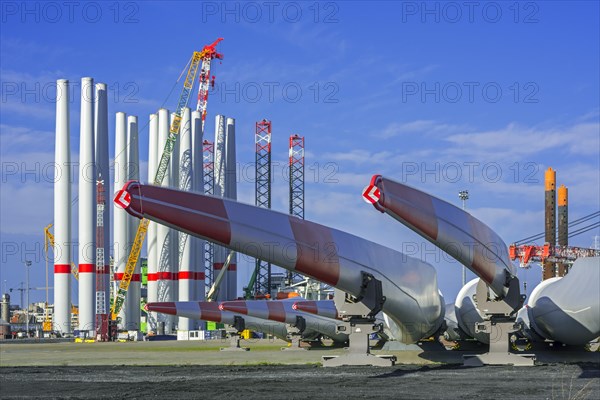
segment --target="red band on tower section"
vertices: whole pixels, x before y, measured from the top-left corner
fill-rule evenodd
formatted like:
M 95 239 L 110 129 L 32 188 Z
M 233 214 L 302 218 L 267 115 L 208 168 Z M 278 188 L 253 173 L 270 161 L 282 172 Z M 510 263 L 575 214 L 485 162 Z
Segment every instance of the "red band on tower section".
M 54 273 L 57 274 L 63 273 L 70 274 L 71 272 L 71 266 L 67 264 L 55 264 L 54 267 Z
M 124 273 L 116 273 L 112 276 L 115 281 L 119 281 L 123 280 Z M 141 280 L 141 274 L 133 274 L 131 280 L 131 282 L 140 282 Z
M 180 280 L 184 280 L 186 279 L 191 280 L 195 280 L 196 278 L 196 273 L 193 271 L 180 271 L 178 274 L 178 279 Z
M 213 265 L 213 269 L 216 270 L 220 270 L 223 268 L 224 264 L 225 263 L 214 263 Z M 237 265 L 233 263 L 230 263 L 228 269 L 228 271 L 236 271 L 237 269 Z
M 176 273 L 166 272 L 158 272 L 157 275 L 158 280 L 176 280 Z
M 93 264 L 79 264 L 79 273 L 95 273 L 95 265 Z
M 109 274 L 110 272 L 110 265 L 106 264 L 108 265 L 104 265 L 104 269 L 103 270 L 99 270 L 98 272 L 98 270 L 95 272 L 102 274 Z

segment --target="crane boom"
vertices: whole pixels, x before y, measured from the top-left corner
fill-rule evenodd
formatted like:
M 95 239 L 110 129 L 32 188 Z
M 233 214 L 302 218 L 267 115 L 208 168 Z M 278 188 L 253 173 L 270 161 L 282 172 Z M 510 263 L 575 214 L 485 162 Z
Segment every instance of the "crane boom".
M 46 259 L 48 259 L 48 248 L 49 244 L 53 249 L 55 246 L 55 242 L 54 235 L 50 232 L 50 228 L 54 225 L 51 223 L 44 228 L 45 240 L 45 244 L 44 244 L 46 256 Z M 77 266 L 72 262 L 71 263 L 71 271 L 73 276 L 78 280 L 79 276 L 79 270 Z
M 223 39 L 219 38 L 212 44 L 204 47 L 203 52 L 194 52 L 190 61 L 189 66 L 177 107 L 171 125 L 168 137 L 161 156 L 153 184 L 159 186 L 161 185 L 167 171 L 169 162 L 179 133 L 183 110 L 187 106 L 201 60 L 203 65 L 207 62 L 210 70 L 210 61 L 214 58 L 222 59 L 222 55 L 216 52 L 216 45 Z M 115 321 L 124 303 L 126 294 L 128 290 L 147 232 L 150 220 L 142 219 L 138 227 L 127 262 L 124 273 L 117 292 L 111 311 L 111 319 Z M 206 103 L 208 96 L 202 97 L 204 103 L 203 110 L 203 122 L 206 108 Z M 200 103 L 201 99 L 199 95 L 198 104 L 198 109 L 200 109 Z
M 595 257 L 600 256 L 600 250 L 596 249 L 584 248 L 569 246 L 553 246 L 546 242 L 544 245 L 521 245 L 511 244 L 509 248 L 509 256 L 511 260 L 519 260 L 522 267 L 527 268 L 530 262 L 545 262 L 543 261 L 558 262 L 568 264 L 572 264 L 577 258 L 588 257 Z

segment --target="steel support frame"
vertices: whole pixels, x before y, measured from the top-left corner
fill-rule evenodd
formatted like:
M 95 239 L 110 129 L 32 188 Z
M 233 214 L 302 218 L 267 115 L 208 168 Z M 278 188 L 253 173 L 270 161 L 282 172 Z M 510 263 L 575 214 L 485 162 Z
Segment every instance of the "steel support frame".
M 509 282 L 508 294 L 502 299 L 495 299 L 490 296 L 490 290 L 487 284 L 480 279 L 477 285 L 475 298 L 477 307 L 484 318 L 484 322 L 475 326 L 475 331 L 487 334 L 489 338 L 489 349 L 487 353 L 481 354 L 469 354 L 463 356 L 463 362 L 465 366 L 500 365 L 533 366 L 535 361 L 535 354 L 515 353 L 510 352 L 511 337 L 520 329 L 515 322 L 515 316 L 516 310 L 520 309 L 526 297 L 519 293 L 519 280 L 514 276 Z
M 204 139 L 203 144 L 203 182 L 204 194 L 209 195 L 214 195 L 214 143 Z M 214 254 L 214 244 L 209 241 L 204 241 L 204 258 L 205 280 L 205 288 L 211 288 L 214 282 L 213 266 Z
M 386 299 L 383 295 L 381 281 L 377 280 L 369 273 L 362 271 L 362 282 L 360 296 L 355 297 L 336 289 L 334 300 L 342 321 L 337 326 L 337 331 L 349 334 L 349 345 L 344 354 L 340 356 L 323 356 L 323 367 L 332 367 L 348 365 L 375 366 L 389 367 L 395 365 L 396 357 L 389 355 L 375 355 L 370 352 L 371 348 L 369 342 L 371 334 L 382 332 L 382 326 L 376 322 L 375 316 L 381 311 Z
M 255 124 L 255 206 L 271 209 L 271 184 L 272 180 L 271 161 L 271 140 L 272 126 L 271 121 L 264 119 Z M 255 275 L 254 294 L 271 295 L 271 263 L 256 258 L 255 263 Z
M 305 215 L 305 144 L 304 137 L 297 134 L 290 136 L 289 143 L 289 214 L 299 218 L 304 219 Z M 299 273 L 288 272 L 287 277 L 287 285 L 291 286 L 300 281 L 308 279 Z

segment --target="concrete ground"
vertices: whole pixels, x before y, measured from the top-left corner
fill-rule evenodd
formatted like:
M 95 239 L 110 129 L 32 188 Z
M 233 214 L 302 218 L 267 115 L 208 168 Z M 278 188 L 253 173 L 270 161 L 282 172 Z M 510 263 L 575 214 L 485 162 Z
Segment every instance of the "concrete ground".
M 279 350 L 287 344 L 278 340 L 255 340 L 251 342 L 241 341 L 251 351 L 219 351 L 220 347 L 230 346 L 228 341 L 184 342 L 74 343 L 0 343 L 0 398 L 131 398 L 156 397 L 173 399 L 194 398 L 258 398 L 265 399 L 348 398 L 405 398 L 409 399 L 468 398 L 545 399 L 600 399 L 600 353 L 588 353 L 590 362 L 574 364 L 544 362 L 534 367 L 490 366 L 478 368 L 467 368 L 460 365 L 463 353 L 454 351 L 411 350 L 383 352 L 399 357 L 396 367 L 353 367 L 321 368 L 320 363 L 322 355 L 342 354 L 342 350 L 328 348 L 303 351 Z

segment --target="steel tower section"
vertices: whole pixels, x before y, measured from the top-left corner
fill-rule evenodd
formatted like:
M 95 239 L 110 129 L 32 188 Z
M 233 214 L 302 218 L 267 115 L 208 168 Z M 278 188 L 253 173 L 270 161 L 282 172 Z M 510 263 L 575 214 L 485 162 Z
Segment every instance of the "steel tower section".
M 305 185 L 304 174 L 305 170 L 304 165 L 304 138 L 296 134 L 291 136 L 290 135 L 289 148 L 289 208 L 289 214 L 304 219 L 304 193 Z
M 204 194 L 210 195 L 214 195 L 214 143 L 204 139 L 203 144 L 203 180 Z M 214 251 L 214 244 L 209 241 L 205 241 L 204 250 L 204 255 L 205 277 L 206 288 L 210 288 L 214 281 L 213 269 Z
M 552 168 L 548 168 L 545 173 L 545 242 L 550 244 L 552 246 L 556 246 L 556 173 Z M 557 276 L 556 266 L 553 262 L 546 260 L 543 265 L 543 273 L 542 280 L 544 280 Z
M 305 207 L 304 195 L 305 191 L 305 170 L 304 155 L 305 143 L 304 138 L 296 134 L 290 136 L 289 143 L 289 214 L 299 218 L 304 219 L 305 215 L 304 211 Z M 289 271 L 287 275 L 288 286 L 300 281 L 307 279 L 300 274 Z
M 558 193 L 557 214 L 557 234 L 558 232 L 557 242 L 558 246 L 568 246 L 568 189 L 563 184 L 558 188 L 557 195 Z M 564 263 L 558 263 L 558 276 L 562 277 L 565 276 L 568 271 L 568 265 Z
M 111 228 L 110 224 L 111 218 L 111 206 L 106 207 L 106 193 L 111 193 L 110 184 L 108 121 L 107 90 L 106 84 L 97 82 L 96 87 L 95 110 L 94 114 L 95 120 L 95 140 L 97 184 L 97 224 L 96 243 L 97 247 L 96 256 L 96 341 L 108 341 L 108 317 L 108 313 L 110 305 L 110 271 Z M 99 223 L 103 224 L 100 232 L 99 227 Z M 99 264 L 103 258 L 104 265 Z
M 272 128 L 271 121 L 264 119 L 256 123 L 255 128 L 255 206 L 271 209 L 271 136 Z M 255 275 L 254 294 L 271 294 L 271 263 L 261 260 L 257 258 L 255 262 Z M 252 288 L 247 289 L 252 290 Z

